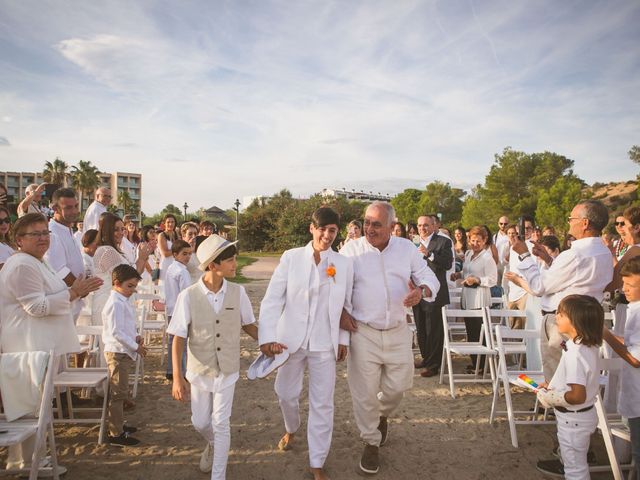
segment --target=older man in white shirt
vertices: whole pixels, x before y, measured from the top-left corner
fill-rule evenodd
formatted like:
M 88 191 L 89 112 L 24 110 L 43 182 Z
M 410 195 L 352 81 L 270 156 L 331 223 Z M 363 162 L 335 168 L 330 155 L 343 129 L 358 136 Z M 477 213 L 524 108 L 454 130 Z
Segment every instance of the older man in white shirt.
M 523 241 L 516 241 L 512 249 L 518 257 L 518 270 L 526 279 L 532 292 L 541 297 L 541 306 L 543 318 L 542 325 L 541 352 L 545 378 L 550 381 L 558 366 L 562 353 L 561 345 L 563 338 L 558 332 L 555 320 L 556 309 L 562 299 L 571 294 L 580 294 L 592 296 L 601 303 L 604 289 L 613 277 L 613 265 L 611 259 L 611 253 L 600 238 L 602 230 L 608 223 L 608 211 L 601 202 L 594 200 L 587 200 L 578 203 L 573 209 L 568 219 L 569 225 L 569 234 L 575 237 L 570 249 L 564 251 L 554 259 L 548 253 L 541 244 L 534 244 L 531 254 Z M 533 255 L 543 260 L 545 264 L 541 267 Z
M 378 447 L 384 444 L 387 438 L 387 419 L 397 408 L 405 392 L 412 386 L 414 369 L 411 345 L 412 335 L 405 320 L 405 308 L 415 305 L 423 298 L 432 302 L 440 287 L 438 280 L 413 243 L 403 238 L 391 236 L 391 225 L 395 218 L 395 211 L 390 204 L 383 202 L 374 202 L 366 209 L 364 227 L 365 236 L 345 244 L 340 253 L 353 259 L 354 265 L 354 278 L 351 315 L 343 312 L 342 328 L 352 331 L 350 354 L 348 361 L 348 380 L 352 398 L 355 419 L 365 445 L 359 466 L 362 471 L 369 474 L 377 473 L 379 469 Z
M 83 221 L 83 233 L 90 229 L 94 229 L 99 230 L 99 221 L 101 214 L 107 211 L 107 207 L 111 202 L 112 197 L 111 190 L 106 187 L 99 187 L 95 193 L 95 200 L 90 204 L 85 213 Z

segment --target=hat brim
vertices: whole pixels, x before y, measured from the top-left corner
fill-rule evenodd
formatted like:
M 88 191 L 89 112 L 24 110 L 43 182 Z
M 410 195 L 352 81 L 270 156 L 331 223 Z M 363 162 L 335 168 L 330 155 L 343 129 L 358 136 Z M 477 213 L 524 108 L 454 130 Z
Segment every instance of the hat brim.
M 264 378 L 284 364 L 289 359 L 289 352 L 285 350 L 281 353 L 270 357 L 262 353 L 256 358 L 247 371 L 247 378 L 251 380 L 258 378 Z
M 201 271 L 205 272 L 209 264 L 215 260 L 223 251 L 232 246 L 237 244 L 239 242 L 237 241 L 234 242 L 230 242 L 222 246 L 211 254 L 211 256 L 204 262 L 200 263 L 199 267 L 198 267 Z

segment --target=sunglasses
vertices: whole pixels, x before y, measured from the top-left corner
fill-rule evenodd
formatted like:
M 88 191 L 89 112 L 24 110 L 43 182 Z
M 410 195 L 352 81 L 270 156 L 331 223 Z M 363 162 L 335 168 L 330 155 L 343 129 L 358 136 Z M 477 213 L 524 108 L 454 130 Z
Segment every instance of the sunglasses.
M 620 226 L 621 227 L 625 225 L 625 222 L 623 221 L 621 222 L 615 222 L 616 227 L 617 226 Z
M 4 224 L 3 223 L 7 224 L 11 224 L 11 222 L 10 218 L 7 217 L 7 218 L 0 219 L 0 224 Z
M 502 226 L 507 226 L 508 224 L 509 223 L 505 223 L 499 222 L 499 225 Z

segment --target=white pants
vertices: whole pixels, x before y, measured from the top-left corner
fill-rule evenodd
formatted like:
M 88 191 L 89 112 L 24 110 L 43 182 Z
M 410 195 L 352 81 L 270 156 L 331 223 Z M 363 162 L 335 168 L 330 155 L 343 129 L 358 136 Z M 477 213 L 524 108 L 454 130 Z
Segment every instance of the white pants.
M 230 419 L 235 388 L 235 382 L 217 392 L 211 392 L 200 389 L 192 384 L 190 390 L 191 396 L 192 422 L 195 428 L 213 447 L 213 464 L 211 480 L 224 480 L 226 476 L 226 471 L 230 442 Z
M 594 432 L 598 422 L 596 410 L 593 407 L 591 410 L 579 413 L 562 413 L 555 410 L 558 432 L 557 434 L 560 447 L 560 451 L 564 468 L 566 480 L 585 480 L 590 478 L 587 460 L 587 454 L 590 442 L 590 436 Z
M 322 468 L 329 452 L 332 438 L 334 406 L 334 394 L 336 374 L 336 359 L 333 351 L 317 352 L 310 352 L 304 349 L 300 349 L 293 354 L 289 358 L 278 370 L 275 382 L 275 390 L 278 397 L 284 420 L 285 428 L 288 433 L 296 433 L 300 426 L 299 399 L 302 390 L 305 365 L 309 368 L 309 412 L 307 428 L 310 468 Z
M 348 380 L 353 404 L 354 416 L 364 442 L 370 445 L 380 445 L 381 433 L 378 429 L 379 416 L 389 417 L 398 406 L 406 391 L 412 387 L 414 372 L 413 356 L 411 348 L 412 335 L 404 319 L 398 327 L 383 331 L 377 330 L 358 321 L 358 331 L 351 334 L 350 351 L 348 358 Z

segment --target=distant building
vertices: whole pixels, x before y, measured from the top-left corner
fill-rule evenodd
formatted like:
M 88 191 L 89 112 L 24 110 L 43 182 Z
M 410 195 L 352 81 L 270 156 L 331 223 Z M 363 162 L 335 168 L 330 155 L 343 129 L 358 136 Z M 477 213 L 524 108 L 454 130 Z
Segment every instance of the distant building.
M 351 190 L 343 189 L 334 189 L 324 188 L 321 193 L 324 198 L 345 198 L 349 200 L 357 200 L 365 202 L 382 201 L 390 202 L 392 196 L 378 192 L 376 193 L 370 191 L 366 192 L 362 190 L 356 191 L 355 189 Z
M 235 220 L 231 219 L 226 213 L 225 211 L 216 206 L 213 206 L 209 208 L 204 210 L 203 212 L 206 217 L 216 223 L 222 223 L 225 225 L 234 223 Z
M 139 219 L 141 214 L 142 190 L 142 175 L 137 173 L 129 173 L 119 172 L 111 173 L 101 172 L 99 175 L 102 186 L 112 189 L 112 202 L 117 205 L 120 192 L 127 191 L 130 197 L 138 206 L 137 216 Z M 24 198 L 25 192 L 25 188 L 29 185 L 34 183 L 38 184 L 43 182 L 42 172 L 0 172 L 0 183 L 4 183 L 7 189 L 7 194 L 14 197 L 14 202 L 16 205 Z M 88 198 L 83 198 L 82 210 L 84 211 L 93 200 L 93 194 Z

